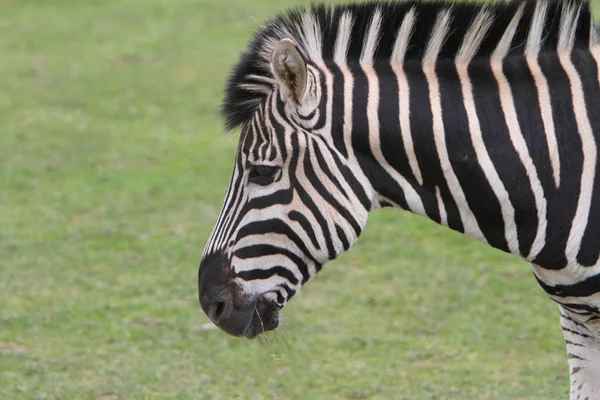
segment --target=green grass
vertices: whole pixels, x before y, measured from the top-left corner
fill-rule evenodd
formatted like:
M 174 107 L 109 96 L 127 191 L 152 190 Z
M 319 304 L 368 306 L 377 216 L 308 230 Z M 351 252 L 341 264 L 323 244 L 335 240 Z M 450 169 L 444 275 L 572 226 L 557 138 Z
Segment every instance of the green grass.
M 449 399 L 565 398 L 568 390 L 567 363 L 555 305 L 539 290 L 526 264 L 412 215 L 396 211 L 376 211 L 358 245 L 329 266 L 285 308 L 281 331 L 261 342 L 235 339 L 211 327 L 196 303 L 197 264 L 220 207 L 232 164 L 237 135 L 223 135 L 217 108 L 225 77 L 259 20 L 300 1 L 148 0 L 141 1 L 9 0 L 0 2 L 0 399 Z

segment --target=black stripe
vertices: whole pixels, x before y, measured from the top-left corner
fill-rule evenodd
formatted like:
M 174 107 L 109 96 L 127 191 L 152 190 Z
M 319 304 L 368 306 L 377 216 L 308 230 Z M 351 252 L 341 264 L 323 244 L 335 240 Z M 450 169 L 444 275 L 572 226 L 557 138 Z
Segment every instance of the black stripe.
M 561 312 L 560 311 L 560 316 L 565 319 L 575 324 L 576 325 L 580 326 L 586 329 L 588 328 L 583 324 L 580 322 Z
M 368 84 L 367 79 L 362 69 L 359 68 L 353 71 L 354 78 L 353 95 L 353 108 L 352 119 L 353 123 L 352 136 L 352 145 L 361 169 L 365 174 L 367 178 L 377 192 L 385 197 L 392 199 L 403 209 L 409 209 L 403 192 L 397 184 L 381 166 L 376 161 L 371 151 L 369 141 L 369 127 L 367 114 L 368 98 Z
M 330 204 L 352 227 L 355 231 L 356 235 L 359 236 L 362 229 L 354 217 L 337 199 L 325 186 L 316 174 L 310 155 L 313 152 L 310 150 L 314 149 L 314 142 L 313 145 L 308 147 L 307 152 L 308 156 L 304 157 L 304 171 L 310 183 L 326 202 Z M 334 256 L 335 252 L 330 252 L 330 258 Z
M 312 226 L 306 217 L 298 211 L 293 210 L 288 213 L 288 217 L 290 220 L 298 222 L 307 235 L 310 239 L 312 244 L 316 249 L 321 250 L 319 242 L 318 244 L 317 236 Z
M 437 223 L 441 223 L 440 214 L 436 198 L 425 191 L 418 183 L 409 164 L 407 153 L 402 140 L 400 138 L 407 132 L 402 132 L 399 119 L 400 111 L 400 107 L 407 107 L 406 104 L 399 104 L 399 85 L 394 72 L 389 63 L 377 63 L 375 66 L 376 75 L 382 78 L 378 79 L 379 87 L 379 96 L 381 100 L 379 103 L 378 112 L 380 127 L 380 131 L 381 151 L 386 161 L 407 180 L 419 195 L 423 203 L 424 208 L 428 217 Z
M 587 297 L 597 293 L 600 288 L 600 274 L 598 274 L 587 278 L 571 285 L 548 285 L 535 276 L 538 283 L 548 294 L 556 296 L 567 297 Z
M 504 73 L 511 88 L 519 125 L 527 146 L 528 153 L 532 160 L 543 190 L 544 195 L 551 193 L 555 190 L 552 165 L 551 166 L 547 137 L 544 132 L 545 128 L 541 116 L 541 110 L 539 104 L 539 94 L 525 58 L 508 59 L 504 63 Z M 522 247 L 520 249 L 522 255 L 528 255 L 534 240 L 538 222 L 536 209 L 530 209 L 531 216 L 525 223 L 522 211 L 517 218 L 520 222 L 519 240 Z M 530 229 L 524 229 L 527 224 L 531 224 Z M 519 204 L 526 200 L 517 200 Z M 531 200 L 532 207 L 535 203 Z
M 348 250 L 350 248 L 350 244 L 348 239 L 347 238 L 345 233 L 341 227 L 337 224 L 335 225 L 337 234 L 339 238 L 342 243 L 343 247 L 344 250 Z
M 479 227 L 488 243 L 495 248 L 508 252 L 508 245 L 505 237 L 503 216 L 499 201 L 490 184 L 482 168 L 472 143 L 469 121 L 464 104 L 461 83 L 454 63 L 439 63 L 436 69 L 439 87 L 442 110 L 442 118 L 445 131 L 447 152 L 453 170 L 460 184 L 469 208 L 475 217 Z M 497 118 L 502 118 L 501 113 L 496 110 L 488 110 L 489 113 L 495 114 Z
M 568 359 L 576 359 L 584 361 L 586 361 L 588 360 L 577 355 L 570 353 L 568 353 Z
M 489 156 L 503 185 L 508 193 L 509 199 L 514 208 L 519 245 L 521 254 L 528 254 L 537 228 L 537 210 L 535 206 L 535 201 L 527 173 L 511 140 L 505 116 L 503 112 L 499 94 L 498 84 L 489 64 L 472 63 L 469 67 L 469 74 L 472 84 L 475 107 L 482 131 L 483 139 Z
M 283 160 L 287 160 L 288 156 L 286 142 L 286 129 L 277 119 L 274 115 L 276 112 L 285 122 L 285 114 L 284 107 L 285 103 L 277 96 L 272 96 L 271 105 L 268 111 L 269 112 L 265 117 L 272 126 L 272 130 L 270 130 L 272 146 L 273 150 L 278 149 Z
M 285 284 L 282 284 L 281 287 L 286 293 L 287 295 L 287 301 L 288 301 L 295 295 L 296 291 L 296 290 L 292 288 Z
M 345 180 L 352 189 L 359 200 L 361 204 L 365 210 L 371 210 L 371 200 L 367 195 L 364 188 L 355 176 L 354 172 L 341 162 L 340 158 L 334 156 L 333 158 L 338 169 L 342 174 Z M 336 151 L 324 140 L 319 139 L 323 145 L 327 147 L 333 154 Z
M 286 249 L 268 244 L 261 244 L 249 246 L 239 249 L 235 252 L 235 256 L 241 259 L 246 259 L 255 258 L 273 255 L 281 255 L 288 258 L 296 265 L 303 276 L 303 283 L 307 281 L 310 277 L 308 266 L 300 257 Z
M 316 108 L 314 109 L 306 115 L 303 115 L 299 110 L 298 113 L 298 119 L 301 121 L 310 121 L 315 115 L 319 108 Z
M 429 203 L 432 208 L 437 209 L 436 187 L 439 187 L 441 197 L 444 204 L 447 216 L 447 222 L 449 227 L 459 232 L 464 232 L 463 221 L 444 177 L 436 147 L 433 131 L 433 119 L 429 97 L 429 87 L 421 66 L 409 63 L 404 67 L 410 87 L 410 125 L 415 153 L 423 180 L 422 190 L 428 193 L 435 200 L 435 204 Z M 395 197 L 385 196 L 395 202 Z
M 287 237 L 292 242 L 296 245 L 305 256 L 315 263 L 317 263 L 317 261 L 307 248 L 304 242 L 296 233 L 292 228 L 283 221 L 279 219 L 275 218 L 271 219 L 251 222 L 242 227 L 238 233 L 236 240 L 237 242 L 247 236 L 254 235 L 264 235 L 268 233 L 280 234 Z
M 282 205 L 289 205 L 293 199 L 293 192 L 289 189 L 282 189 L 265 196 L 258 197 L 250 200 L 243 204 L 242 205 L 242 210 L 234 221 L 230 221 L 228 225 L 232 225 L 235 227 L 239 226 L 241 222 L 248 212 L 255 210 L 267 209 L 277 204 Z M 234 215 L 234 210 L 229 210 L 230 215 Z
M 321 86 L 321 97 L 319 100 L 320 105 L 319 110 L 319 118 L 312 127 L 313 131 L 318 131 L 322 129 L 325 125 L 327 121 L 326 120 L 326 115 L 325 108 L 327 104 L 329 94 L 327 92 L 327 87 L 325 75 L 326 74 L 319 70 L 319 74 L 318 81 L 314 83 Z
M 584 345 L 582 344 L 573 342 L 569 340 L 565 340 L 565 342 L 567 345 L 571 345 L 575 346 L 584 347 Z
M 592 306 L 586 304 L 568 303 L 559 303 L 562 305 L 566 308 L 570 310 L 570 311 L 579 315 L 596 315 L 600 313 L 600 309 L 598 307 Z
M 348 155 L 344 140 L 344 104 L 345 100 L 344 81 L 344 77 L 340 69 L 335 63 L 329 66 L 332 73 L 332 86 L 334 95 L 332 99 L 332 110 L 331 129 L 333 142 L 335 147 L 342 156 L 347 159 Z
M 263 209 L 271 207 L 274 205 L 289 205 L 293 200 L 293 194 L 292 189 L 281 189 L 267 195 L 254 198 L 249 201 L 246 206 L 246 211 Z M 240 215 L 240 218 L 243 218 L 243 215 Z
M 276 266 L 268 269 L 255 269 L 248 271 L 241 271 L 235 274 L 236 276 L 246 281 L 256 280 L 260 279 L 262 280 L 267 279 L 273 276 L 278 276 L 282 277 L 286 279 L 293 285 L 298 284 L 298 280 L 292 272 L 286 268 L 281 266 Z
M 314 146 L 310 146 L 311 154 L 314 154 L 315 158 L 317 162 L 314 168 L 318 168 L 322 173 L 326 175 L 329 179 L 341 193 L 345 198 L 349 200 L 348 194 L 341 184 L 339 180 L 338 175 L 333 173 L 327 164 L 321 152 L 321 147 L 324 142 L 321 138 L 315 136 L 313 142 Z M 335 157 L 335 155 L 332 156 Z
M 568 265 L 565 254 L 566 246 L 579 197 L 583 157 L 582 146 L 574 113 L 569 79 L 564 71 L 556 54 L 544 53 L 538 57 L 539 64 L 548 82 L 552 105 L 552 113 L 554 121 L 561 165 L 560 186 L 557 190 L 546 193 L 547 205 L 547 230 L 546 245 L 533 262 L 543 268 L 559 270 Z

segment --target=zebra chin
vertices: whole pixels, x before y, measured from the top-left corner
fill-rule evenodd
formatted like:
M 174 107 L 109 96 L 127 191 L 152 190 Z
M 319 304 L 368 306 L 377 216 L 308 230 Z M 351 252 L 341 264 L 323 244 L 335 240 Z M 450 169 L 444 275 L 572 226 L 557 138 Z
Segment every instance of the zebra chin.
M 274 298 L 273 293 L 269 292 L 257 295 L 246 295 L 234 278 L 230 263 L 224 256 L 214 255 L 203 260 L 200 265 L 198 285 L 199 293 L 199 301 L 202 309 L 215 325 L 230 335 L 237 337 L 245 337 L 251 339 L 265 332 L 275 330 L 279 324 L 279 312 L 281 307 Z

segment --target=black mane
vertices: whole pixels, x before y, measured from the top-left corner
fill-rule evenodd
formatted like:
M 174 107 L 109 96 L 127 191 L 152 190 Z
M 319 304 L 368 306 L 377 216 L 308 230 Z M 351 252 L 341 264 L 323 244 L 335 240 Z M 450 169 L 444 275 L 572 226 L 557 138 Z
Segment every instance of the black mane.
M 421 61 L 438 13 L 442 10 L 450 9 L 452 17 L 451 28 L 439 55 L 439 59 L 455 57 L 467 30 L 478 13 L 485 8 L 493 17 L 493 23 L 477 52 L 476 57 L 490 57 L 518 8 L 524 3 L 523 15 L 512 43 L 509 55 L 522 54 L 536 5 L 535 1 L 521 1 L 493 4 L 429 1 L 371 1 L 366 3 L 345 5 L 314 5 L 309 8 L 297 8 L 275 17 L 256 32 L 229 77 L 222 106 L 222 113 L 227 131 L 231 130 L 249 120 L 268 92 L 270 84 L 255 77 L 272 78 L 269 66 L 270 46 L 280 39 L 291 35 L 308 61 L 312 60 L 310 51 L 300 39 L 302 35 L 302 21 L 306 14 L 318 23 L 322 44 L 321 58 L 326 61 L 332 58 L 341 16 L 347 12 L 351 13 L 353 20 L 351 36 L 347 59 L 350 64 L 359 62 L 365 36 L 375 11 L 380 9 L 382 16 L 379 43 L 375 52 L 375 59 L 389 59 L 391 54 L 398 30 L 406 13 L 414 7 L 417 19 L 406 57 L 406 62 Z M 556 51 L 558 43 L 561 17 L 567 8 L 581 8 L 574 43 L 574 47 L 588 47 L 590 43 L 590 29 L 597 29 L 591 25 L 591 14 L 588 3 L 575 0 L 549 0 L 543 31 L 544 40 L 540 51 Z M 248 90 L 247 84 L 253 84 L 266 90 Z

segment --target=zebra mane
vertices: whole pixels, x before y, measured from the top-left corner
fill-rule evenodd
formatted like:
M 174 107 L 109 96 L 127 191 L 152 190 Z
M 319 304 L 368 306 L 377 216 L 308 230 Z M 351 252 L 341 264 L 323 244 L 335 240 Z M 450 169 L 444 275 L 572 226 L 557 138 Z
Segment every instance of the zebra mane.
M 296 42 L 301 53 L 308 62 L 323 65 L 343 58 L 348 65 L 395 58 L 405 62 L 427 62 L 431 48 L 435 47 L 436 59 L 460 59 L 465 57 L 492 58 L 502 47 L 501 56 L 506 57 L 520 54 L 553 51 L 570 51 L 574 48 L 588 47 L 600 42 L 599 28 L 592 17 L 588 3 L 577 0 L 519 0 L 496 4 L 430 1 L 371 1 L 366 3 L 330 6 L 314 5 L 310 8 L 297 8 L 277 16 L 256 32 L 229 77 L 221 110 L 227 131 L 233 129 L 249 120 L 268 94 L 274 89 L 276 82 L 271 73 L 270 60 L 275 43 L 284 38 L 290 38 Z M 507 43 L 507 31 L 512 32 Z

